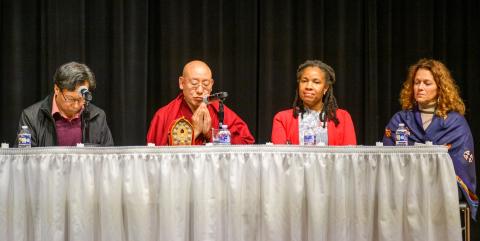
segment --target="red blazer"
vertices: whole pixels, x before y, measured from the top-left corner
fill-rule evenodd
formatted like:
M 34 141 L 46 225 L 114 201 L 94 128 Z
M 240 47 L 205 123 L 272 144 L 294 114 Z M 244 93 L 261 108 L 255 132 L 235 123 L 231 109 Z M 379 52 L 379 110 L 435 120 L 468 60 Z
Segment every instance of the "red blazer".
M 298 118 L 293 118 L 293 109 L 289 109 L 277 113 L 274 118 L 273 122 L 271 140 L 275 144 L 299 144 L 299 131 Z M 336 114 L 339 121 L 338 127 L 332 120 L 328 120 L 328 145 L 356 145 L 356 137 L 353 123 L 350 114 L 346 111 L 338 108 Z

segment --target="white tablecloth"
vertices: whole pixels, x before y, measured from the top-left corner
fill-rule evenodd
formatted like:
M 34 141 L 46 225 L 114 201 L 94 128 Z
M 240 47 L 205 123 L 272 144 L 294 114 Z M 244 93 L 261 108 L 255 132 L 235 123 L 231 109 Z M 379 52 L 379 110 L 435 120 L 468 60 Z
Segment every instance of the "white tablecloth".
M 111 241 L 120 240 L 144 241 L 231 240 L 259 241 L 306 240 L 373 240 L 424 241 L 461 240 L 457 187 L 452 162 L 445 147 L 311 147 L 289 146 L 206 146 L 202 147 L 145 147 L 0 149 L 0 240 L 10 241 L 37 240 L 47 241 L 62 240 L 80 241 L 97 240 Z

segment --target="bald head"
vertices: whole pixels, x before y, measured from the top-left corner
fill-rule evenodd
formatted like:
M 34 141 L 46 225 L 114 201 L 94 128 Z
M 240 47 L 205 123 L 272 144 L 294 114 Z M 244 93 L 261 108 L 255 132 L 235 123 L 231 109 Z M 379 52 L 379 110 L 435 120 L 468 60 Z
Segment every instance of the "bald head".
M 212 74 L 210 69 L 208 65 L 202 61 L 194 60 L 189 62 L 184 66 L 182 74 L 179 78 L 179 88 L 183 91 L 184 99 L 187 103 L 192 111 L 195 111 L 202 102 L 204 96 L 208 96 L 212 89 L 213 83 Z
M 204 77 L 212 78 L 212 74 L 210 69 L 208 65 L 204 62 L 199 60 L 194 60 L 189 62 L 185 65 L 183 69 L 182 76 L 185 77 L 189 78 L 193 76 L 194 75 L 201 75 Z

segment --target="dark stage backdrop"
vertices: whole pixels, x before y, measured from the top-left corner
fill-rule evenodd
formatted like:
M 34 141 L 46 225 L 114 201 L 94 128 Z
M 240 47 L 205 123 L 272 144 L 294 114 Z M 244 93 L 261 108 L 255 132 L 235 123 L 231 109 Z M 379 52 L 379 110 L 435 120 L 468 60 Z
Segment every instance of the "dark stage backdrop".
M 224 90 L 230 94 L 226 103 L 247 122 L 258 143 L 269 141 L 273 114 L 292 105 L 295 88 L 295 72 L 298 65 L 306 59 L 320 59 L 331 65 L 337 72 L 337 83 L 334 88 L 340 107 L 349 110 L 354 121 L 359 144 L 370 145 L 381 139 L 384 127 L 394 113 L 399 110 L 398 95 L 408 66 L 423 57 L 433 57 L 446 63 L 461 89 L 467 108 L 467 118 L 476 141 L 477 151 L 480 144 L 480 1 L 415 0 L 397 1 L 387 0 L 337 1 L 301 0 L 294 1 L 276 0 L 201 1 L 112 0 L 0 0 L 0 84 L 1 140 L 13 143 L 18 120 L 22 109 L 41 99 L 53 89 L 52 75 L 59 65 L 73 60 L 85 63 L 96 73 L 98 88 L 94 95 L 94 102 L 106 111 L 116 145 L 142 145 L 154 111 L 168 102 L 178 94 L 178 77 L 184 64 L 191 59 L 202 59 L 211 65 L 215 81 L 214 91 Z

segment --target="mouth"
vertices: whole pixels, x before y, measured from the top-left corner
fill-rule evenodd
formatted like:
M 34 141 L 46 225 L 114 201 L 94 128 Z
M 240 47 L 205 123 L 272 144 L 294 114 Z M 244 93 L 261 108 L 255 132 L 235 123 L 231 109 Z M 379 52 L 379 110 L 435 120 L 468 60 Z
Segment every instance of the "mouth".
M 316 96 L 312 93 L 303 93 L 303 96 L 308 98 L 312 98 Z

